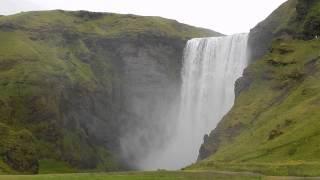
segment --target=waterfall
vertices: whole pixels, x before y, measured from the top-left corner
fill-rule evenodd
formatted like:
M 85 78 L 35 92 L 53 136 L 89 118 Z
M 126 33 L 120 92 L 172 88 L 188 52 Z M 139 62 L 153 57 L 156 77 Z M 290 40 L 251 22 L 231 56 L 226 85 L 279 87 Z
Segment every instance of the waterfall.
M 168 144 L 161 153 L 152 155 L 153 161 L 145 165 L 150 169 L 164 168 L 167 169 L 179 169 L 196 161 L 201 144 L 203 141 L 203 136 L 215 128 L 217 124 L 230 109 L 233 106 L 235 97 L 234 89 L 236 80 L 241 77 L 244 69 L 247 65 L 247 46 L 248 34 L 237 34 L 230 36 L 206 38 L 198 38 L 189 40 L 185 48 L 182 75 L 182 81 L 180 105 L 177 117 L 175 132 L 174 136 L 168 142 Z
M 181 100 L 179 117 L 178 134 L 176 141 L 181 149 L 185 151 L 185 160 L 180 165 L 190 164 L 196 160 L 202 141 L 204 134 L 210 132 L 230 109 L 234 103 L 235 96 L 234 92 L 236 80 L 241 77 L 244 69 L 247 65 L 247 46 L 248 34 L 238 34 L 230 36 L 213 38 L 192 39 L 188 42 L 185 51 L 184 61 L 182 73 L 182 78 L 183 82 L 181 92 Z

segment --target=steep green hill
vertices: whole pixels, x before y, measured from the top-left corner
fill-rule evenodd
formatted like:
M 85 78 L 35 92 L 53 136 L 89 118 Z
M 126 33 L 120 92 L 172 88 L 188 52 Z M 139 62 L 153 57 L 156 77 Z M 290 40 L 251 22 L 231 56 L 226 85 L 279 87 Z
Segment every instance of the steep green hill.
M 126 89 L 126 71 L 145 71 L 126 68 L 126 60 L 130 57 L 140 57 L 139 53 L 143 52 L 141 56 L 148 58 L 158 66 L 164 68 L 164 73 L 170 75 L 172 79 L 179 81 L 180 63 L 185 42 L 191 37 L 214 36 L 221 34 L 208 30 L 197 28 L 159 17 L 144 17 L 132 15 L 123 15 L 104 13 L 94 13 L 82 11 L 74 12 L 58 11 L 30 12 L 0 17 L 0 173 L 35 173 L 39 171 L 44 173 L 55 172 L 74 172 L 80 170 L 96 169 L 101 170 L 116 170 L 127 168 L 120 158 L 119 141 L 120 127 L 129 121 L 128 109 L 125 104 L 125 96 L 130 89 Z
M 237 96 L 234 106 L 207 138 L 201 148 L 199 158 L 203 160 L 187 168 L 192 169 L 214 169 L 240 171 L 252 171 L 272 175 L 305 175 L 309 176 L 320 175 L 320 103 L 320 39 L 316 37 L 320 35 L 320 1 L 302 0 L 289 0 L 264 21 L 251 31 L 251 44 L 264 44 L 259 47 L 252 47 L 253 52 L 257 48 L 266 52 L 260 59 L 252 59 L 251 65 L 245 70 L 244 77 L 237 82 L 236 92 Z M 271 38 L 269 46 L 267 41 L 263 41 L 266 35 Z M 279 18 L 279 14 L 284 15 Z M 259 56 L 260 52 L 254 56 Z

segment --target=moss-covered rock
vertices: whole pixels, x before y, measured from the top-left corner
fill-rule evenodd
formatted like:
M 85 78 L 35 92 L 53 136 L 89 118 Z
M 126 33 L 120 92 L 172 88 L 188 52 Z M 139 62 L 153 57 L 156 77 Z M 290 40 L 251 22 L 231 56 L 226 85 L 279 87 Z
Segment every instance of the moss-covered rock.
M 35 140 L 31 132 L 25 129 L 18 131 L 14 131 L 8 126 L 0 122 L 0 131 L 1 129 L 0 138 L 1 138 L 0 143 L 0 155 L 2 156 L 2 160 L 9 166 L 16 171 L 24 173 L 37 173 L 39 168 L 38 163 L 38 156 L 36 152 Z M 4 172 L 8 171 L 5 167 Z
M 32 135 L 29 131 L 25 130 L 22 130 L 12 135 L 14 136 L 14 138 L 12 144 L 10 144 L 7 150 L 4 154 L 4 162 L 6 162 L 9 166 L 18 171 L 22 172 L 26 172 L 37 173 L 39 167 L 37 154 L 36 149 L 34 143 L 34 139 Z

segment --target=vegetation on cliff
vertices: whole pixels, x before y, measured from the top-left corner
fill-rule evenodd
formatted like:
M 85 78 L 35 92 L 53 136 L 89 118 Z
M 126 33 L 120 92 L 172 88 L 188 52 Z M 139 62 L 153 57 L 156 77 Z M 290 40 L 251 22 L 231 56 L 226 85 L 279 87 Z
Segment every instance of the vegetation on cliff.
M 119 147 L 118 143 L 119 135 L 119 127 L 121 123 L 122 105 L 121 92 L 123 72 L 121 58 L 116 48 L 123 42 L 131 41 L 141 46 L 147 46 L 149 42 L 160 46 L 166 40 L 179 45 L 177 51 L 182 51 L 185 41 L 192 37 L 219 35 L 215 32 L 185 25 L 172 20 L 156 17 L 143 17 L 132 15 L 123 15 L 104 13 L 93 13 L 84 11 L 70 12 L 57 10 L 44 12 L 30 12 L 0 17 L 0 173 L 28 173 L 73 172 L 85 169 L 114 170 L 124 168 L 119 160 Z M 163 41 L 153 42 L 158 39 Z
M 231 110 L 205 140 L 200 151 L 200 159 L 205 159 L 188 168 L 193 169 L 215 169 L 237 171 L 250 171 L 273 175 L 314 176 L 320 176 L 319 122 L 320 116 L 320 55 L 319 51 L 320 45 L 319 35 L 320 1 L 297 0 L 287 2 L 271 15 L 265 22 L 261 23 L 253 30 L 254 36 L 258 36 L 259 32 L 266 33 L 260 26 L 263 24 L 267 26 L 269 22 L 275 22 L 279 17 L 275 15 L 282 11 L 291 12 L 286 14 L 273 30 L 278 32 L 272 34 L 271 45 L 266 48 L 267 53 L 258 60 L 254 59 L 251 65 L 245 70 L 244 75 L 237 83 L 237 98 L 234 106 Z

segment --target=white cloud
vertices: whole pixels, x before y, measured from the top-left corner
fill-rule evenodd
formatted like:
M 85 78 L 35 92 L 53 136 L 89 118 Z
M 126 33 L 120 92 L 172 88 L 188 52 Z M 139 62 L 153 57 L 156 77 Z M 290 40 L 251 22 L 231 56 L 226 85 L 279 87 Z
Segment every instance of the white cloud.
M 5 14 L 9 14 L 16 13 L 20 11 L 57 9 L 74 10 L 85 10 L 106 12 L 125 13 L 153 16 L 160 16 L 177 20 L 181 22 L 193 25 L 212 29 L 223 33 L 230 34 L 242 32 L 247 32 L 260 21 L 267 17 L 274 9 L 287 0 L 202 0 L 160 0 L 156 1 L 148 0 L 45 0 L 29 0 L 30 2 L 23 0 L 0 0 L 0 13 Z

